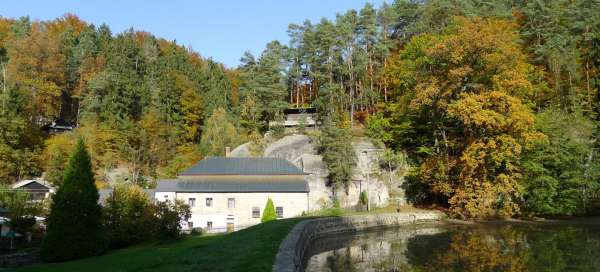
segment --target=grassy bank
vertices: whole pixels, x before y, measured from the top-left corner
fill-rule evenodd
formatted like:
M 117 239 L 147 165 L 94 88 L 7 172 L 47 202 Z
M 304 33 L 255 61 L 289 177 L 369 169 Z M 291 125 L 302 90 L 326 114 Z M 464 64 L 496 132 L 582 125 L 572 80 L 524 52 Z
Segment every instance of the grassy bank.
M 156 244 L 142 245 L 114 251 L 102 256 L 61 263 L 44 263 L 20 268 L 15 271 L 22 272 L 36 272 L 83 271 L 87 272 L 102 271 L 221 271 L 270 271 L 279 245 L 295 224 L 302 220 L 302 218 L 295 218 L 291 219 L 279 220 L 257 225 L 244 230 L 229 234 L 198 236 L 192 236 L 179 241 L 166 244 Z

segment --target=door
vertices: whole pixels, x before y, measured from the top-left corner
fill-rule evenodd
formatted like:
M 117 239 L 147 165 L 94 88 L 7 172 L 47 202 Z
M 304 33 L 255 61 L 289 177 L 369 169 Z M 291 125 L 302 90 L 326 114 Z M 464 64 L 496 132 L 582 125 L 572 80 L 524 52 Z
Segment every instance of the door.
M 228 222 L 227 225 L 227 232 L 233 232 L 235 229 L 234 223 L 232 222 Z

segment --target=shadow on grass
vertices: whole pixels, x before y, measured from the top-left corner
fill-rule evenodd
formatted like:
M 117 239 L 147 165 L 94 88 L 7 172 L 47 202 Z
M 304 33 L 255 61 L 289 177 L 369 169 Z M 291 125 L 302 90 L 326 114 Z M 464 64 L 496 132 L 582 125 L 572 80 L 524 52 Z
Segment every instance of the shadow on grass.
M 293 218 L 268 222 L 247 228 L 233 233 L 225 234 L 197 236 L 190 236 L 178 241 L 140 245 L 113 251 L 105 255 L 61 263 L 43 263 L 25 267 L 15 270 L 21 272 L 88 271 L 224 271 L 270 271 L 280 244 L 292 228 L 299 222 L 308 218 Z

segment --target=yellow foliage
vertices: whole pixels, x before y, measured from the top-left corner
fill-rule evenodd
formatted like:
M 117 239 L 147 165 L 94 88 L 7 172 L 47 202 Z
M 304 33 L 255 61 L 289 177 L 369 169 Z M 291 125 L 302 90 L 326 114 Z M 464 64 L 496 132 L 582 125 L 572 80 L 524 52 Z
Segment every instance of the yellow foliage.
M 421 181 L 429 183 L 433 191 L 448 196 L 452 212 L 460 217 L 512 216 L 520 212 L 516 202 L 520 194 L 518 180 L 520 176 L 520 157 L 523 150 L 538 141 L 543 141 L 545 136 L 534 130 L 534 114 L 522 101 L 533 94 L 534 86 L 529 80 L 535 71 L 518 45 L 516 26 L 509 21 L 498 19 L 456 17 L 453 25 L 440 35 L 422 35 L 414 38 L 399 55 L 393 58 L 386 74 L 396 86 L 402 95 L 399 101 L 408 101 L 408 114 L 420 114 L 434 124 L 431 131 L 433 140 L 430 146 L 434 152 L 425 159 L 420 168 Z

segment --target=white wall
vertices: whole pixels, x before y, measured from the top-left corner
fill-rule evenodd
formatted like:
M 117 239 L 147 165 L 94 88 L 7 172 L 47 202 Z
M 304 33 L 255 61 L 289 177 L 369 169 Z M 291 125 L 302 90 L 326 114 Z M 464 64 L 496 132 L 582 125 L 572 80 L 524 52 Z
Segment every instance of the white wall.
M 228 223 L 233 223 L 236 229 L 244 228 L 259 223 L 268 199 L 271 198 L 275 207 L 283 207 L 283 218 L 297 217 L 308 210 L 308 193 L 263 193 L 259 192 L 255 193 L 185 193 L 163 192 L 155 193 L 156 200 L 163 201 L 167 199 L 172 201 L 176 198 L 188 203 L 189 198 L 195 198 L 195 206 L 191 208 L 192 216 L 189 221 L 193 223 L 194 228 L 200 227 L 205 228 L 208 221 L 212 222 L 213 231 L 225 231 Z M 259 218 L 253 218 L 252 213 L 253 207 L 258 207 L 260 211 Z M 235 198 L 235 208 L 229 208 L 228 204 L 228 198 Z M 206 207 L 206 198 L 212 198 L 212 207 Z M 185 230 L 187 227 L 187 222 L 181 222 Z

